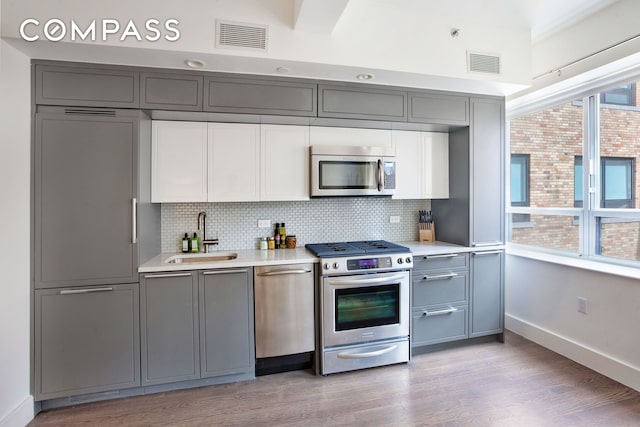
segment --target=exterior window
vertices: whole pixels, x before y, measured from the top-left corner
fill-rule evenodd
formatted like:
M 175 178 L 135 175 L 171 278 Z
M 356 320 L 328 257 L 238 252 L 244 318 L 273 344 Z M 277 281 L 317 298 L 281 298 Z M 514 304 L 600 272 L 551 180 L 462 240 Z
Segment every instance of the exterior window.
M 628 106 L 635 106 L 635 83 L 632 83 L 615 88 L 605 92 L 600 93 L 600 102 L 603 104 L 610 104 Z
M 600 160 L 601 166 L 600 172 L 601 180 L 601 185 L 600 206 L 603 208 L 634 208 L 634 158 L 626 158 L 604 157 Z M 574 207 L 583 207 L 583 199 L 582 156 L 576 156 L 574 163 L 574 177 L 575 181 L 574 190 L 575 196 Z
M 516 206 L 521 207 L 530 205 L 530 199 L 529 201 L 530 191 L 529 179 L 530 171 L 530 154 L 511 154 L 511 206 Z M 530 214 L 516 214 L 518 213 L 512 215 L 512 221 L 516 223 L 530 222 Z

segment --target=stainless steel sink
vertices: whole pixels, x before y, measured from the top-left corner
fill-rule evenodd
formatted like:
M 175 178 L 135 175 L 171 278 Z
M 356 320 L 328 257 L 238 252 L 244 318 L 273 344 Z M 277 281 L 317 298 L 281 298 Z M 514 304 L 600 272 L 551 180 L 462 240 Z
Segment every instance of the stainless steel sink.
M 190 255 L 179 255 L 173 256 L 169 258 L 164 262 L 169 263 L 178 264 L 181 263 L 204 263 L 211 262 L 226 261 L 233 260 L 237 258 L 237 253 L 233 252 L 219 252 L 217 253 L 204 254 Z

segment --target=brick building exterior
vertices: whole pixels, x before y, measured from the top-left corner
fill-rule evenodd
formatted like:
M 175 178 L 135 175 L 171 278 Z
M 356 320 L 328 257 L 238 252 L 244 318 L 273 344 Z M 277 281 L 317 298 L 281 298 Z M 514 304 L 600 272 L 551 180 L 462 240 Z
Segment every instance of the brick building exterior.
M 526 205 L 533 207 L 569 208 L 579 206 L 581 201 L 576 199 L 576 165 L 581 163 L 583 147 L 583 102 L 571 102 L 548 109 L 511 121 L 511 155 L 528 155 L 528 200 Z M 637 106 L 640 99 L 640 85 L 636 84 L 633 106 L 624 106 L 601 104 L 600 115 L 600 158 L 613 158 L 632 167 L 632 198 L 623 207 L 640 208 L 640 110 Z M 580 231 L 577 218 L 563 216 L 514 216 L 511 241 L 538 246 L 575 252 L 579 250 Z M 629 260 L 640 260 L 640 221 L 602 220 L 599 242 L 602 255 Z

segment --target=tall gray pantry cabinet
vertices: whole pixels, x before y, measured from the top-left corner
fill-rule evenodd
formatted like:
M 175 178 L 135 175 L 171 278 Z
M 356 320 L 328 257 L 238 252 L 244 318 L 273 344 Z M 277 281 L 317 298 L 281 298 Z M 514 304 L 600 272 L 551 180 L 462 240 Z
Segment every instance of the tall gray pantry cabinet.
M 140 260 L 159 250 L 159 239 L 150 232 L 159 222 L 159 208 L 150 204 L 148 169 L 150 120 L 137 110 L 47 107 L 39 106 L 35 117 L 34 184 L 34 252 L 35 322 L 34 327 L 35 397 L 36 401 L 131 387 L 140 386 L 139 302 L 138 267 Z M 143 216 L 145 226 L 138 228 L 138 222 Z

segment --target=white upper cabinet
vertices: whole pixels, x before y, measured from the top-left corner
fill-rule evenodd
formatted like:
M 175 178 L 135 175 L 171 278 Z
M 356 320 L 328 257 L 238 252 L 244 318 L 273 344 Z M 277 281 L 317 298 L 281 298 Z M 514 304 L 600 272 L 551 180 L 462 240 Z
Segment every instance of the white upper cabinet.
M 328 145 L 351 146 L 368 146 L 393 147 L 392 134 L 392 130 L 330 127 L 324 127 L 310 126 L 310 145 Z
M 217 202 L 259 201 L 260 195 L 260 124 L 214 123 L 208 123 L 208 201 Z
M 394 131 L 392 132 L 396 155 L 396 189 L 393 199 L 422 199 L 449 198 L 448 151 L 448 134 L 444 133 L 409 131 Z
M 207 201 L 207 124 L 195 122 L 152 121 L 152 202 L 202 202 Z
M 272 125 L 261 125 L 260 132 L 260 201 L 278 201 L 309 200 L 309 126 Z

